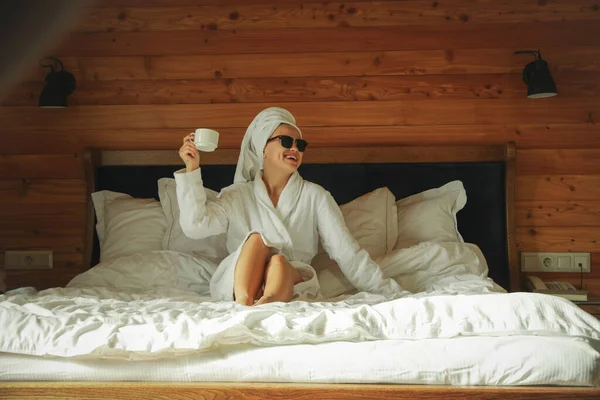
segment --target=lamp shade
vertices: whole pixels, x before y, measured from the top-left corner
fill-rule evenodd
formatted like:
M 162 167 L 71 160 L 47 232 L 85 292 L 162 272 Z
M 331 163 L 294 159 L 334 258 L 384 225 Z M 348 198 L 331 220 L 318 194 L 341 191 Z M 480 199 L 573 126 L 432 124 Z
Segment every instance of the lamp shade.
M 547 62 L 542 59 L 540 51 L 520 51 L 515 53 L 531 53 L 536 56 L 536 60 L 527 64 L 523 70 L 523 81 L 528 85 L 527 96 L 529 98 L 543 98 L 552 97 L 557 95 L 557 90 L 556 85 L 551 75 Z
M 528 64 L 523 71 L 523 78 L 528 87 L 527 98 L 543 98 L 552 97 L 557 95 L 557 90 L 556 85 L 550 73 L 547 62 L 541 59 L 539 59 Z
M 45 79 L 46 84 L 41 93 L 39 100 L 39 107 L 44 108 L 63 108 L 67 107 L 67 96 L 71 94 L 75 89 L 76 85 L 76 81 L 73 75 L 69 71 L 62 70 L 62 64 L 59 60 L 61 71 L 56 71 L 54 66 L 50 66 L 51 70 L 47 75 Z

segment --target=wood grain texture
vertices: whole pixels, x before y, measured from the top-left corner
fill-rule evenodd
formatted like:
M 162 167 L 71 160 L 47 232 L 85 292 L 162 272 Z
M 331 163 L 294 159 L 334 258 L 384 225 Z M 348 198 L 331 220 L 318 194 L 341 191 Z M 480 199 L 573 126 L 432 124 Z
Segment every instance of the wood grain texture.
M 80 203 L 15 203 L 10 203 L 0 206 L 0 229 L 7 228 L 18 225 L 22 227 L 33 228 L 40 228 L 38 227 L 51 228 L 57 226 L 68 227 L 72 228 L 81 226 L 82 219 L 86 217 L 86 207 Z
M 461 400 L 467 398 L 491 400 L 502 399 L 527 400 L 534 399 L 597 399 L 600 390 L 596 388 L 564 387 L 464 387 L 375 384 L 343 384 L 251 383 L 171 383 L 145 382 L 10 382 L 0 384 L 0 394 L 11 399 L 22 399 L 41 398 L 49 400 L 64 398 L 81 400 L 114 399 L 128 399 L 132 400 L 154 398 L 177 400 L 202 399 L 238 399 L 253 400 L 294 398 L 299 400 L 320 398 L 349 400 L 381 398 L 400 400 L 427 399 Z
M 586 200 L 595 201 L 600 198 L 600 175 L 517 175 L 516 200 L 538 200 L 559 201 Z
M 85 81 L 78 85 L 77 90 L 69 99 L 70 105 L 180 104 L 243 103 L 258 103 L 304 101 L 375 101 L 445 99 L 449 101 L 457 99 L 523 99 L 527 93 L 521 74 L 466 74 L 462 75 L 388 76 L 356 77 L 273 78 L 206 79 L 192 80 L 165 80 Z M 557 73 L 555 79 L 561 82 L 560 98 L 600 98 L 600 73 Z M 16 106 L 37 106 L 40 89 L 40 82 L 25 82 L 17 87 L 2 104 Z
M 422 101 L 350 102 L 312 102 L 241 104 L 195 104 L 157 105 L 89 106 L 75 106 L 53 113 L 46 113 L 44 109 L 29 107 L 0 107 L 0 117 L 6 130 L 21 128 L 25 122 L 30 129 L 46 129 L 49 125 L 57 129 L 79 129 L 84 126 L 96 129 L 124 129 L 181 128 L 200 125 L 213 126 L 247 127 L 258 112 L 270 106 L 284 107 L 294 114 L 300 126 L 422 125 L 515 124 L 525 121 L 529 123 L 584 123 L 592 121 L 600 114 L 600 99 L 566 99 L 554 98 L 539 101 L 529 99 L 493 100 L 457 100 L 453 101 L 435 100 Z
M 590 314 L 595 316 L 600 319 L 600 305 L 580 304 L 579 303 L 579 307 Z
M 442 48 L 479 48 L 483 42 L 489 48 L 520 48 L 552 46 L 600 46 L 600 25 L 595 20 L 559 22 L 552 22 L 471 25 L 429 26 L 425 25 L 409 26 L 335 28 L 290 28 L 225 31 L 207 30 L 154 32 L 72 33 L 65 43 L 51 52 L 57 56 L 101 56 L 223 54 L 241 53 L 250 54 L 347 51 L 434 50 Z M 397 40 L 404 37 L 411 37 L 411 40 Z
M 567 227 L 572 226 L 585 226 L 596 227 L 600 226 L 600 201 L 582 201 L 578 200 L 562 201 L 552 201 L 540 200 L 538 201 L 520 201 L 516 203 L 516 215 L 517 225 L 522 227 L 561 226 Z
M 156 7 L 179 6 L 230 6 L 253 5 L 271 5 L 273 0 L 102 0 L 94 6 L 98 8 L 107 7 Z M 303 0 L 277 0 L 277 4 L 301 4 Z M 350 3 L 359 2 L 365 0 L 350 0 L 345 3 Z M 379 0 L 382 1 L 397 1 L 395 0 Z
M 32 286 L 37 290 L 44 290 L 50 288 L 63 287 L 67 285 L 69 281 L 82 272 L 80 268 L 64 268 L 55 265 L 55 266 L 52 270 L 20 271 L 5 270 L 7 290 L 10 290 L 22 287 Z M 3 394 L 0 388 L 0 396 Z
M 70 203 L 86 203 L 85 180 L 81 179 L 6 179 L 0 181 L 0 202 L 3 206 L 13 204 L 40 204 L 53 203 L 57 204 Z
M 9 230 L 0 230 L 0 252 L 7 250 L 18 250 L 22 249 L 39 250 L 50 250 L 58 252 L 82 252 L 84 248 L 84 227 L 75 229 L 70 229 L 62 230 L 57 234 L 53 228 L 34 230 L 21 229 Z
M 383 126 L 319 126 L 302 128 L 304 137 L 310 142 L 309 152 L 315 147 L 335 147 L 341 144 L 356 147 L 377 145 L 441 145 L 454 144 L 458 145 L 499 144 L 511 141 L 517 143 L 518 149 L 568 148 L 600 148 L 600 124 L 581 123 L 565 124 L 525 124 L 461 125 Z M 178 149 L 183 137 L 200 126 L 195 124 L 187 127 L 160 129 L 121 129 L 26 129 L 22 127 L 2 132 L 0 136 L 0 147 L 5 154 L 23 153 L 23 136 L 28 138 L 28 151 L 38 154 L 46 154 L 81 153 L 87 147 L 116 150 L 133 150 Z M 219 149 L 239 149 L 245 129 L 244 127 L 210 126 L 220 132 Z
M 75 154 L 59 155 L 55 154 L 49 155 L 42 154 L 34 155 L 30 154 L 14 155 L 4 155 L 0 154 L 0 179 L 13 178 L 17 177 L 22 178 L 83 178 L 81 158 L 79 154 Z
M 346 2 L 304 2 L 297 4 L 286 4 L 269 7 L 263 5 L 191 6 L 94 8 L 85 15 L 75 30 L 79 32 L 123 32 L 187 30 L 201 29 L 212 30 L 298 28 L 412 25 L 439 25 L 477 23 L 504 23 L 550 21 L 561 22 L 594 19 L 600 19 L 600 13 L 587 1 L 558 0 L 548 4 L 542 4 L 535 2 L 524 3 L 518 0 L 507 0 L 500 3 L 480 2 L 468 2 L 464 0 L 448 0 L 440 3 L 415 0 L 398 2 L 354 2 L 346 8 Z
M 529 57 L 514 55 L 515 48 L 482 48 L 468 49 L 457 47 L 428 50 L 394 51 L 368 51 L 313 53 L 312 52 L 263 54 L 258 57 L 252 54 L 196 55 L 171 56 L 167 55 L 149 56 L 61 57 L 61 61 L 79 82 L 83 81 L 181 79 L 185 80 L 223 78 L 255 78 L 310 77 L 420 75 L 443 74 L 447 75 L 462 74 L 520 74 L 526 62 L 530 61 Z M 546 46 L 543 53 L 553 73 L 566 72 L 600 72 L 600 46 L 574 46 L 562 47 Z M 34 64 L 24 81 L 38 82 L 40 91 L 47 71 Z
M 354 147 L 318 148 L 304 155 L 303 164 L 369 163 L 393 163 L 462 162 L 466 162 L 505 161 L 505 145 L 475 146 L 428 146 L 368 147 L 358 148 Z M 119 150 L 113 151 L 108 150 L 100 152 L 98 166 L 129 166 L 176 165 L 181 163 L 178 153 L 170 150 L 135 150 L 127 151 Z M 202 165 L 236 165 L 240 151 L 236 149 L 229 149 L 202 154 Z M 96 148 L 89 151 L 94 152 Z
M 540 251 L 567 252 L 569 251 L 578 252 L 600 252 L 600 226 L 592 227 L 570 226 L 572 227 L 517 227 L 517 244 L 519 251 L 535 252 Z
M 531 149 L 520 151 L 517 164 L 518 174 L 523 175 L 558 174 L 583 175 L 590 174 L 600 174 L 600 149 Z
M 53 247 L 51 246 L 76 245 L 77 247 L 84 242 L 83 237 L 84 230 L 82 226 L 66 226 L 59 224 L 52 226 L 43 226 L 39 227 L 31 226 L 24 226 L 20 225 L 0 225 L 0 242 L 4 248 L 17 247 L 21 247 L 25 245 L 38 247 L 43 246 Z

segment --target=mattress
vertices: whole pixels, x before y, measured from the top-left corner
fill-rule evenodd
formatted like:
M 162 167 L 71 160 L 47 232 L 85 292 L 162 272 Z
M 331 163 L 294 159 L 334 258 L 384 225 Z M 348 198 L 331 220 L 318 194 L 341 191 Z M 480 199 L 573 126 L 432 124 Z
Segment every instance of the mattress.
M 81 360 L 62 358 L 49 358 L 0 353 L 0 381 L 50 380 L 67 381 L 163 381 L 196 382 L 204 381 L 342 383 L 436 384 L 455 385 L 541 385 L 600 386 L 599 360 L 597 344 L 575 338 L 516 336 L 505 337 L 464 337 L 452 339 L 406 340 L 390 340 L 354 343 L 344 342 L 276 347 L 258 347 L 250 345 L 241 345 L 213 351 L 145 361 L 128 361 L 111 359 Z

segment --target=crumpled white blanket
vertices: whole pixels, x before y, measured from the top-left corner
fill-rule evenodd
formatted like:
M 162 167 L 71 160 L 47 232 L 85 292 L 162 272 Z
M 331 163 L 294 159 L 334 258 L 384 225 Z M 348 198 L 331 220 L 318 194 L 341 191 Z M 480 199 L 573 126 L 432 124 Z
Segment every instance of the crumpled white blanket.
M 374 260 L 383 270 L 384 276 L 393 278 L 406 290 L 412 293 L 447 294 L 499 292 L 505 292 L 505 290 L 487 277 L 488 273 L 488 266 L 484 256 L 478 246 L 469 243 L 449 242 L 423 242 L 412 247 L 396 250 Z M 345 277 L 339 267 L 320 270 L 318 277 L 322 292 L 327 299 L 338 295 L 356 292 L 351 284 Z
M 385 271 L 428 291 L 397 298 L 361 293 L 336 301 L 276 303 L 253 307 L 240 306 L 233 302 L 212 302 L 204 295 L 208 286 L 198 286 L 200 282 L 208 283 L 207 276 L 211 267 L 193 257 L 173 252 L 156 252 L 136 255 L 107 265 L 100 265 L 74 279 L 67 288 L 57 288 L 31 293 L 19 293 L 0 296 L 0 352 L 47 356 L 90 358 L 151 359 L 244 344 L 271 346 L 365 340 L 451 338 L 463 336 L 494 336 L 527 335 L 574 337 L 590 341 L 600 341 L 600 322 L 567 300 L 551 296 L 528 293 L 496 293 L 479 265 L 471 270 L 456 261 L 461 257 L 448 257 L 449 247 L 444 245 L 423 246 L 420 250 L 431 251 L 436 247 L 439 260 L 430 264 L 433 273 L 425 274 L 425 267 L 411 264 L 408 256 L 396 256 L 405 259 L 405 268 L 390 261 Z M 466 270 L 452 276 L 453 265 Z M 443 257 L 453 260 L 444 267 Z M 457 294 L 462 286 L 463 294 Z

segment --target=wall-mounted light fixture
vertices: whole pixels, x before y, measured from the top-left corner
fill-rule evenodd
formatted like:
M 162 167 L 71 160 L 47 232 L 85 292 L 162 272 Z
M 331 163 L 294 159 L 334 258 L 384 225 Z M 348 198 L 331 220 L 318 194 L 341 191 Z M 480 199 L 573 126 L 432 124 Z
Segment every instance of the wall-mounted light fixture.
M 63 108 L 67 107 L 67 96 L 71 94 L 75 89 L 76 85 L 76 81 L 72 73 L 65 70 L 61 61 L 53 57 L 47 57 L 40 60 L 40 66 L 50 68 L 50 70 L 45 79 L 46 84 L 42 91 L 39 100 L 39 107 L 46 108 Z
M 518 51 L 513 54 L 533 54 L 536 58 L 536 60 L 527 64 L 523 70 L 523 78 L 528 87 L 527 98 L 543 98 L 552 97 L 557 95 L 557 91 L 555 83 L 550 73 L 547 62 L 543 60 L 539 48 L 537 51 L 533 50 Z

